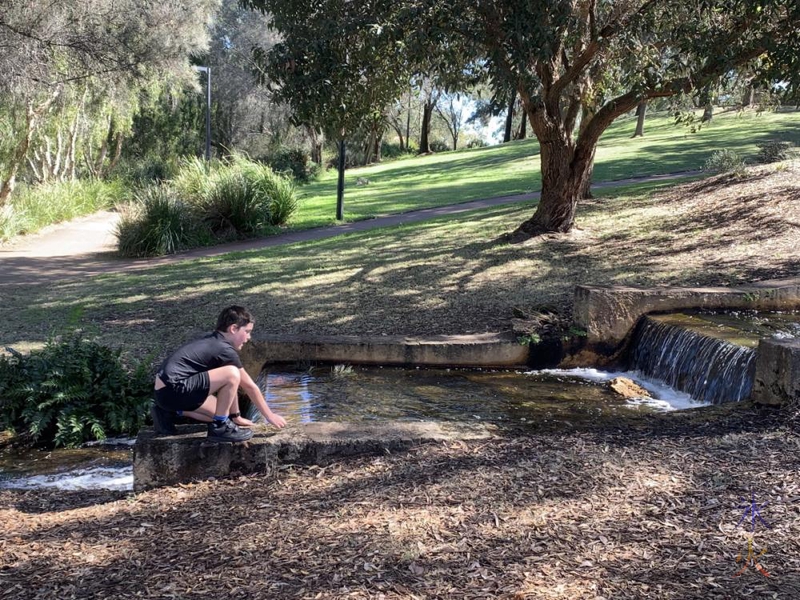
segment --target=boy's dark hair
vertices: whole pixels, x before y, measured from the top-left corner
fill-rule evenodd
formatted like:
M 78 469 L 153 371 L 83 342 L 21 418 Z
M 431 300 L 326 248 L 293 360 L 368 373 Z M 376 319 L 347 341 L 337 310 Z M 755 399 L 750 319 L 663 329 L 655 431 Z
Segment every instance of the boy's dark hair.
M 239 327 L 243 327 L 250 323 L 254 323 L 254 319 L 248 310 L 242 306 L 233 305 L 223 310 L 220 314 L 217 321 L 216 331 L 226 332 L 231 325 L 235 325 Z

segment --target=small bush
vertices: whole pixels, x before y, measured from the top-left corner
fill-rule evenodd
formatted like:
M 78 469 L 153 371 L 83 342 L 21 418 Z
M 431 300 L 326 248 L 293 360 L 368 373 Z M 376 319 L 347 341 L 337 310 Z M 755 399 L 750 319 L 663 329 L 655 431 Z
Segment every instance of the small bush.
M 431 152 L 443 152 L 451 150 L 451 148 L 449 144 L 441 140 L 432 140 L 429 145 Z
M 796 151 L 790 142 L 774 140 L 758 144 L 759 150 L 756 159 L 759 163 L 770 163 L 792 159 L 796 155 Z
M 180 250 L 207 244 L 211 235 L 195 219 L 184 203 L 180 201 L 172 190 L 163 184 L 153 184 L 142 189 L 134 198 L 134 202 L 126 207 L 115 231 L 118 242 L 118 250 L 123 256 L 134 257 L 151 257 L 174 253 Z
M 10 357 L 0 355 L 0 426 L 13 430 L 24 444 L 36 444 L 75 447 L 88 440 L 100 440 L 117 435 L 134 435 L 145 422 L 152 388 L 152 380 L 144 362 L 132 371 L 127 369 L 120 356 L 120 352 L 84 339 L 77 333 L 58 341 L 51 341 L 41 351 L 33 351 L 27 356 L 13 351 Z
M 382 142 L 381 147 L 381 157 L 387 159 L 392 159 L 411 154 L 415 152 L 414 150 L 407 148 L 401 148 L 400 143 L 392 143 Z
M 481 138 L 476 138 L 471 140 L 467 144 L 467 148 L 479 148 L 488 147 L 490 144 Z
M 320 167 L 311 161 L 309 153 L 300 149 L 281 148 L 277 151 L 269 155 L 264 161 L 277 173 L 287 173 L 296 181 L 300 183 L 308 183 L 319 176 Z
M 148 156 L 141 159 L 130 159 L 119 165 L 119 167 L 115 170 L 115 174 L 135 186 L 142 186 L 154 183 L 163 182 L 172 179 L 178 171 L 178 166 L 174 159 L 171 161 L 166 161 L 162 158 L 158 156 Z
M 744 163 L 741 157 L 735 151 L 728 149 L 714 151 L 704 164 L 703 170 L 708 172 L 715 173 L 741 172 L 744 167 Z

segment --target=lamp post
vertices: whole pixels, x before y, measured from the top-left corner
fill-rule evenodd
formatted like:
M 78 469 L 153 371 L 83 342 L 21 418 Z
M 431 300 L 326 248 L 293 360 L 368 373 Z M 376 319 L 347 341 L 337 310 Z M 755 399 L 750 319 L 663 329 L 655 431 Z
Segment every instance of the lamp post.
M 207 76 L 206 105 L 206 126 L 205 149 L 205 157 L 206 161 L 210 161 L 211 157 L 211 71 L 210 67 L 204 66 L 198 66 L 194 65 L 193 69 L 199 72 L 205 72 Z

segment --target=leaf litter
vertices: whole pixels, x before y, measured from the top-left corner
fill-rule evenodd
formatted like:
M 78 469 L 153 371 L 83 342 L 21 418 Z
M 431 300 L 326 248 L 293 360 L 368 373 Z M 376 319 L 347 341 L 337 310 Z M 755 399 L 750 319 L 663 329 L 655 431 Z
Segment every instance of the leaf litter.
M 405 453 L 345 460 L 318 467 L 287 466 L 275 478 L 253 475 L 169 487 L 134 495 L 112 492 L 0 491 L 0 582 L 0 598 L 469 598 L 616 599 L 639 598 L 800 598 L 800 477 L 800 439 L 781 413 L 742 405 L 713 418 L 684 415 L 659 416 L 626 430 L 612 426 L 589 430 L 528 435 L 506 430 L 489 441 L 418 446 Z M 771 576 L 767 578 L 752 566 L 737 578 L 749 537 L 760 554 L 757 560 Z M 753 532 L 745 511 L 753 498 L 768 528 L 757 521 Z

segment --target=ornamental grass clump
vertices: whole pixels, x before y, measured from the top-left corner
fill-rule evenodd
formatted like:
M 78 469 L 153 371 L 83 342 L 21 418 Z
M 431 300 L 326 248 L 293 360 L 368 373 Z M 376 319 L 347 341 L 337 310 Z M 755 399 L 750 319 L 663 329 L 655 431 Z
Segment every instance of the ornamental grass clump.
M 44 348 L 25 355 L 10 349 L 10 356 L 0 356 L 0 426 L 14 432 L 20 445 L 76 447 L 85 442 L 120 435 L 133 436 L 145 424 L 153 382 L 146 361 L 130 370 L 121 358 L 121 352 L 83 338 L 80 333 L 74 333 L 60 340 L 48 342 Z
M 262 192 L 251 176 L 243 170 L 230 167 L 221 169 L 212 176 L 207 194 L 192 199 L 192 206 L 198 218 L 208 225 L 211 230 L 218 239 L 250 237 L 263 231 L 270 223 L 269 204 L 270 198 Z
M 124 210 L 115 232 L 118 243 L 118 250 L 121 255 L 129 257 L 149 257 L 170 254 L 186 249 L 206 244 L 212 235 L 204 229 L 203 224 L 196 219 L 185 203 L 181 201 L 173 190 L 163 184 L 152 184 L 143 188 L 135 194 L 134 199 Z

